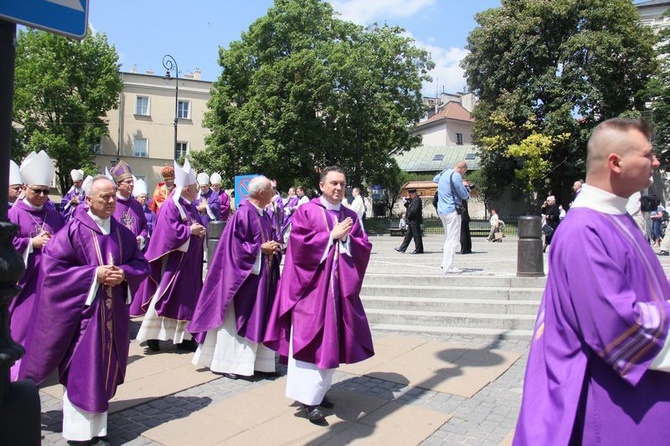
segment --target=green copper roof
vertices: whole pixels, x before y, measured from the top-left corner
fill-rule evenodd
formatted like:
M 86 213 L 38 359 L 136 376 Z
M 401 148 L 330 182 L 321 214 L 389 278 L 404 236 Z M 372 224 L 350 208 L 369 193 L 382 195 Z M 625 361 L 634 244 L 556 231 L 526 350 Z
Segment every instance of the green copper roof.
M 428 173 L 433 172 L 437 173 L 445 169 L 453 167 L 456 162 L 464 160 L 468 163 L 468 170 L 479 170 L 479 163 L 478 148 L 473 145 L 445 145 L 443 146 L 427 146 L 417 147 L 400 154 L 393 155 L 401 169 L 407 172 L 419 172 Z

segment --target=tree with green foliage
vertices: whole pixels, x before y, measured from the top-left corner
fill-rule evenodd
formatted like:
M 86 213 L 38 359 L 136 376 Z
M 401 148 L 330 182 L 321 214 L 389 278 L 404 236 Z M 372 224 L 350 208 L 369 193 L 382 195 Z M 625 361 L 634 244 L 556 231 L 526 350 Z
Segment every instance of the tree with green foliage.
M 93 146 L 109 131 L 104 117 L 106 112 L 116 107 L 123 84 L 119 74 L 118 54 L 113 46 L 109 45 L 105 34 L 95 34 L 90 31 L 81 42 L 41 31 L 26 30 L 19 32 L 16 51 L 14 106 L 14 121 L 20 126 L 16 133 L 12 156 L 18 162 L 27 152 L 44 149 L 55 162 L 58 170 L 57 176 L 61 190 L 66 190 L 70 182 L 69 172 L 76 167 L 95 171 Z
M 371 185 L 378 185 L 384 191 L 379 202 L 383 203 L 384 207 L 388 210 L 388 215 L 391 216 L 395 205 L 400 199 L 402 194 L 402 186 L 410 180 L 410 174 L 400 169 L 395 159 L 391 158 L 384 166 L 379 166 L 377 169 L 368 179 Z
M 406 150 L 419 144 L 421 139 L 408 131 L 421 119 L 423 111 L 420 89 L 433 65 L 425 51 L 414 46 L 400 28 L 376 25 L 366 28 L 336 18 L 330 4 L 319 0 L 275 0 L 275 4 L 227 49 L 221 47 L 219 55 L 222 74 L 214 85 L 205 124 L 212 131 L 208 138 L 206 150 L 193 154 L 195 166 L 208 170 L 226 172 L 229 178 L 236 174 L 257 172 L 278 180 L 279 184 L 292 184 L 297 179 L 307 179 L 315 186 L 319 169 L 331 165 L 339 165 L 347 171 L 350 184 L 362 185 L 379 169 L 388 164 L 391 150 Z
M 652 82 L 652 118 L 655 136 L 654 141 L 654 146 L 658 153 L 662 168 L 666 170 L 670 168 L 670 57 L 670 28 L 664 28 L 659 33 L 659 43 L 656 48 L 659 55 L 660 65 L 658 76 Z M 664 14 L 667 18 L 668 13 Z
M 469 34 L 467 48 L 469 52 L 462 64 L 466 72 L 469 88 L 480 98 L 473 113 L 476 120 L 473 131 L 475 143 L 482 147 L 481 159 L 486 178 L 485 191 L 488 198 L 495 198 L 507 187 L 526 192 L 532 186 L 540 194 L 550 191 L 565 201 L 569 195 L 569 188 L 575 179 L 583 177 L 585 169 L 586 142 L 593 127 L 603 120 L 625 114 L 641 114 L 649 97 L 648 84 L 657 67 L 653 47 L 655 39 L 651 30 L 639 24 L 640 16 L 629 0 L 502 0 L 502 6 L 476 14 L 477 27 Z

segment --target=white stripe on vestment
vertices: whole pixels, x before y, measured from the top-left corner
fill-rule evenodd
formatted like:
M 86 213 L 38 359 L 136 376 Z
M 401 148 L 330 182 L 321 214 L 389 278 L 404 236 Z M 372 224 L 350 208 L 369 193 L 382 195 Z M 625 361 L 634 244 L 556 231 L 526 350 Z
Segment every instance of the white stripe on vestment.
M 232 300 L 226 311 L 223 325 L 216 329 L 207 332 L 204 344 L 198 346 L 192 361 L 193 365 L 208 367 L 211 371 L 219 373 L 231 373 L 246 376 L 251 376 L 257 371 L 270 373 L 275 371 L 275 353 L 264 345 L 253 342 L 238 335 L 236 331 L 236 323 L 233 303 Z
M 63 428 L 62 435 L 66 440 L 73 441 L 87 441 L 97 437 L 103 437 L 107 435 L 107 412 L 98 413 L 85 411 L 72 404 L 68 398 L 66 388 L 64 388 L 63 395 Z
M 314 406 L 320 404 L 328 391 L 330 390 L 335 369 L 318 369 L 315 364 L 293 359 L 292 335 L 293 327 L 291 327 L 291 331 L 288 362 L 287 373 L 286 396 L 305 405 Z

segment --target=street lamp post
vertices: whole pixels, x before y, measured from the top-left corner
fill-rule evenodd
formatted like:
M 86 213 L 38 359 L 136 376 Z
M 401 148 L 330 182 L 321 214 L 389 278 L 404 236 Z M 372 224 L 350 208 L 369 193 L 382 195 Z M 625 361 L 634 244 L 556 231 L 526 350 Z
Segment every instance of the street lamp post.
M 170 80 L 171 76 L 171 72 L 174 68 L 175 76 L 175 99 L 174 126 L 174 155 L 176 159 L 178 150 L 178 119 L 179 121 L 178 112 L 178 103 L 179 91 L 178 87 L 179 77 L 179 72 L 177 63 L 173 56 L 169 55 L 163 56 L 162 63 L 166 70 L 166 74 L 165 78 Z

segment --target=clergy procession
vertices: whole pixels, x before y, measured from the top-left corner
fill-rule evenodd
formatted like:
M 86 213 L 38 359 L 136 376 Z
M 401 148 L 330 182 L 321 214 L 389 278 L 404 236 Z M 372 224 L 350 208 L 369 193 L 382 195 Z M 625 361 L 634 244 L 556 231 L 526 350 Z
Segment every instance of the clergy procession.
M 288 365 L 285 395 L 298 403 L 309 422 L 322 425 L 326 416 L 322 409 L 334 407 L 327 395 L 337 366 L 363 361 L 374 354 L 371 332 L 359 295 L 372 247 L 356 212 L 342 205 L 346 186 L 346 174 L 339 166 L 321 170 L 319 185 L 322 194 L 309 201 L 301 188 L 291 188 L 285 200 L 277 191 L 277 184 L 261 174 L 249 182 L 248 195 L 234 210 L 229 194 L 222 188 L 221 174 L 196 173 L 188 161 L 161 169 L 162 180 L 149 198 L 146 181 L 134 177 L 131 166 L 122 160 L 102 175 L 86 176 L 82 169 L 71 170 L 72 185 L 58 206 L 48 197 L 57 170 L 46 152 L 30 153 L 19 166 L 13 162 L 10 169 L 9 219 L 18 227 L 13 244 L 27 267 L 9 311 L 12 337 L 25 348 L 25 356 L 11 368 L 11 380 L 31 379 L 39 385 L 56 379 L 62 386 L 62 436 L 71 445 L 109 445 L 107 423 L 109 403 L 125 380 L 130 342 L 142 343 L 150 354 L 169 354 L 168 344 L 192 354 L 193 371 L 207 369 L 228 379 L 277 376 L 277 360 Z M 208 266 L 205 254 L 210 223 L 218 221 L 226 224 Z M 142 317 L 136 339 L 131 339 L 131 323 L 133 317 Z

